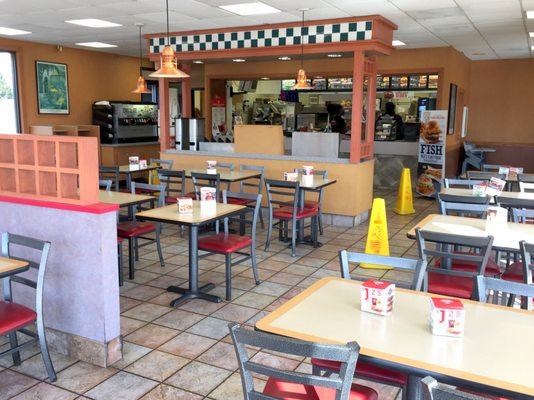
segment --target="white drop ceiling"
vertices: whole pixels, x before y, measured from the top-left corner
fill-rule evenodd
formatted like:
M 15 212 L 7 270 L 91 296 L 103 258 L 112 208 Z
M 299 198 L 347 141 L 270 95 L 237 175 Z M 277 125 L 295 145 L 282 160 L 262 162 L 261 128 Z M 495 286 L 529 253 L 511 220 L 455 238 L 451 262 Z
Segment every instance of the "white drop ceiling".
M 298 21 L 301 17 L 300 9 L 305 7 L 310 9 L 306 14 L 306 19 L 318 19 L 380 14 L 397 24 L 399 28 L 394 37 L 407 44 L 404 48 L 453 46 L 471 59 L 500 59 L 533 57 L 534 38 L 529 38 L 529 32 L 534 32 L 534 19 L 526 20 L 525 11 L 534 9 L 534 0 L 263 0 L 264 3 L 280 9 L 280 13 L 242 17 L 223 10 L 216 6 L 250 2 L 254 0 L 170 0 L 170 30 L 175 31 L 202 29 L 211 29 L 267 23 Z M 137 22 L 145 23 L 144 34 L 165 31 L 165 0 L 0 0 L 0 26 L 29 31 L 33 34 L 13 37 L 17 39 L 74 47 L 74 43 L 96 41 L 109 43 L 119 46 L 106 51 L 122 54 L 136 55 L 138 51 Z M 99 29 L 88 28 L 67 24 L 66 19 L 98 18 L 122 24 L 122 27 Z

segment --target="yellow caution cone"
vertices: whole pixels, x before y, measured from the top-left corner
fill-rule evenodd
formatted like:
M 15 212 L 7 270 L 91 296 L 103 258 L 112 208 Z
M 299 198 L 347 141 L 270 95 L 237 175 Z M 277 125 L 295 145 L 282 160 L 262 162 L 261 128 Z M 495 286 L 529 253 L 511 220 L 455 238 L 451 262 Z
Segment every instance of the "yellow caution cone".
M 401 178 L 398 192 L 397 203 L 396 207 L 394 210 L 395 213 L 402 215 L 411 214 L 415 213 L 413 205 L 413 196 L 411 183 L 410 168 L 404 168 L 401 174 Z
M 385 202 L 383 198 L 375 198 L 373 202 L 365 250 L 366 254 L 389 256 L 389 245 L 387 224 Z M 369 269 L 392 269 L 392 267 L 382 265 L 363 263 L 361 263 L 359 267 Z

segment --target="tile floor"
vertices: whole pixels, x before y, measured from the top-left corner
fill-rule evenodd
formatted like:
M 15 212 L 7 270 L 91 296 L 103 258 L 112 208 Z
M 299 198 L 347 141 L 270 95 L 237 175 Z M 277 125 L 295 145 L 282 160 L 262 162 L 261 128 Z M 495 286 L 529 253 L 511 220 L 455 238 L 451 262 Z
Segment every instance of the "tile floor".
M 229 400 L 242 398 L 241 384 L 233 349 L 226 325 L 232 321 L 251 326 L 259 319 L 322 277 L 339 274 L 337 254 L 340 249 L 364 251 L 367 223 L 353 228 L 326 226 L 324 234 L 320 239 L 324 245 L 319 249 L 303 246 L 298 247 L 298 257 L 292 258 L 286 246 L 274 239 L 268 253 L 263 251 L 266 234 L 262 229 L 258 235 L 258 266 L 263 282 L 260 286 L 255 285 L 249 264 L 233 267 L 233 301 L 216 304 L 195 299 L 173 310 L 168 303 L 177 295 L 164 291 L 169 284 L 185 285 L 187 277 L 187 239 L 179 237 L 177 227 L 165 226 L 162 241 L 166 265 L 162 270 L 153 245 L 142 248 L 134 282 L 127 280 L 121 290 L 121 328 L 123 339 L 123 359 L 107 369 L 101 368 L 54 353 L 53 360 L 59 378 L 53 383 L 48 382 L 37 348 L 30 348 L 21 353 L 24 360 L 21 366 L 12 367 L 11 357 L 0 358 L 0 399 L 33 400 L 93 399 L 100 400 L 162 400 L 166 399 L 191 400 L 202 399 Z M 388 211 L 388 226 L 391 256 L 417 257 L 415 242 L 406 238 L 406 233 L 418 220 L 435 211 L 434 203 L 423 199 L 415 199 L 416 215 L 400 216 L 392 212 L 396 198 L 396 192 L 376 190 L 375 196 L 385 198 Z M 224 259 L 219 256 L 211 256 L 200 261 L 200 283 L 213 282 L 218 286 L 211 292 L 224 297 Z M 260 349 L 252 352 L 254 360 L 304 371 L 310 371 L 308 360 L 265 353 Z M 356 268 L 352 272 L 355 277 L 365 278 L 370 276 L 411 283 L 412 274 L 401 271 L 367 270 Z M 381 400 L 400 399 L 399 389 L 365 382 L 379 391 Z M 7 346 L 5 338 L 0 338 L 0 345 Z M 258 378 L 257 385 L 261 388 L 262 380 Z

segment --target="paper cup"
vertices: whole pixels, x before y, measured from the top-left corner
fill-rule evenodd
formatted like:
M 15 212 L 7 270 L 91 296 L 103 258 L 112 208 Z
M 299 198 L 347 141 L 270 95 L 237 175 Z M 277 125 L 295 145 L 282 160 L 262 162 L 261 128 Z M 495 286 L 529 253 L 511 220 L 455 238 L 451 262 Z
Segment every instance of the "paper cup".
M 313 175 L 314 171 L 314 167 L 312 166 L 303 166 L 304 171 L 304 175 Z

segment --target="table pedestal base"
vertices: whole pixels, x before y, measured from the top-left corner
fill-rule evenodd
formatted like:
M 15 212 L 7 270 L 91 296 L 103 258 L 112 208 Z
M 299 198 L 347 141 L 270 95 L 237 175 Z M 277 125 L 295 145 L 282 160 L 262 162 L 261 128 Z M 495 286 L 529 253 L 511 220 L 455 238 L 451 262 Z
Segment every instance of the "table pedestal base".
M 177 307 L 187 301 L 197 298 L 205 300 L 216 303 L 220 303 L 222 301 L 220 297 L 206 293 L 206 292 L 211 290 L 216 286 L 212 283 L 209 283 L 201 287 L 196 290 L 192 290 L 188 288 L 183 288 L 176 286 L 169 286 L 167 289 L 168 292 L 183 294 L 180 297 L 172 301 L 170 304 L 171 307 Z

